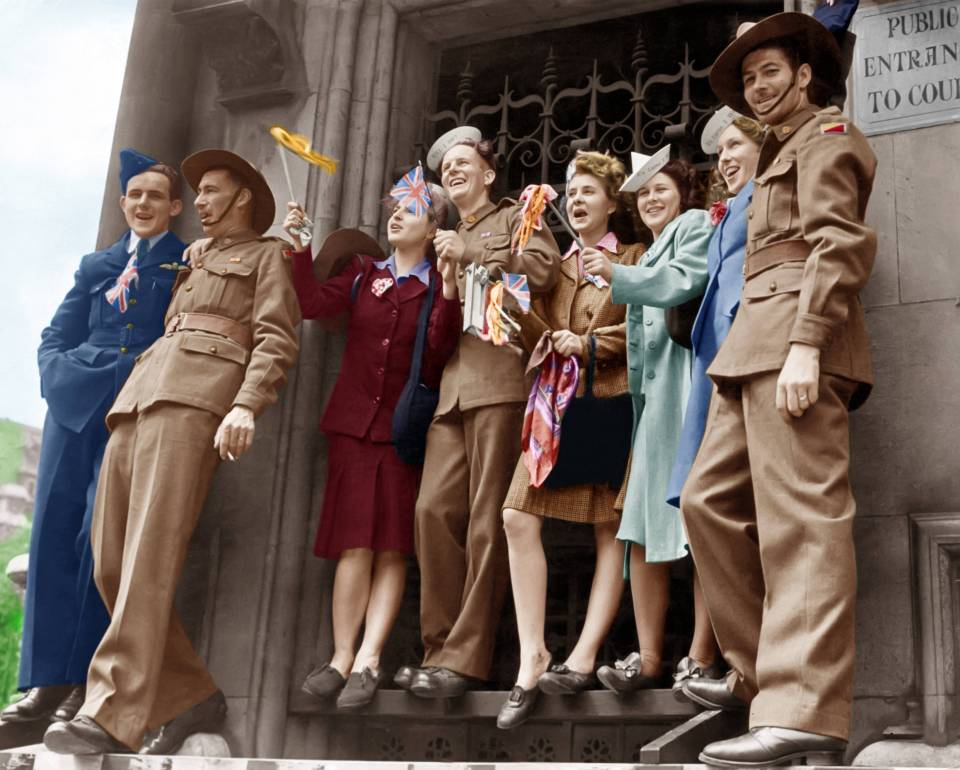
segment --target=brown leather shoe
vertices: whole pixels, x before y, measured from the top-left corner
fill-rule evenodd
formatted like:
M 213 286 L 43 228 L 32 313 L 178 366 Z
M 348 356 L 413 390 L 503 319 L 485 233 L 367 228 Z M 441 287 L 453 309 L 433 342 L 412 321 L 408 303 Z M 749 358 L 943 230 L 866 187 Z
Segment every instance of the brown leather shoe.
M 346 678 L 331 664 L 327 663 L 313 669 L 306 677 L 301 688 L 306 693 L 319 698 L 329 697 L 342 689 L 346 683 Z
M 479 685 L 479 681 L 449 669 L 441 667 L 430 669 L 422 669 L 414 676 L 409 691 L 420 697 L 443 699 L 459 697 Z
M 6 707 L 0 714 L 0 720 L 7 722 L 23 722 L 40 720 L 49 718 L 65 698 L 71 693 L 73 685 L 57 685 L 53 686 L 37 687 L 28 690 L 20 700 Z
M 44 746 L 52 752 L 63 754 L 85 754 L 130 753 L 130 749 L 112 736 L 91 718 L 81 715 L 68 722 L 54 722 L 46 731 L 43 738 Z
M 681 692 L 685 697 L 693 702 L 711 710 L 737 711 L 747 708 L 748 704 L 732 692 L 728 687 L 725 679 L 692 678 L 684 681 L 681 686 Z
M 203 732 L 216 733 L 220 731 L 226 717 L 227 706 L 223 692 L 218 690 L 205 700 L 194 706 L 147 735 L 138 754 L 145 755 L 174 755 L 190 735 Z
M 68 722 L 72 720 L 77 714 L 85 699 L 85 686 L 81 685 L 73 688 L 69 694 L 60 704 L 51 718 L 53 721 Z
M 498 728 L 504 730 L 512 729 L 526 722 L 530 717 L 536 705 L 540 691 L 536 686 L 529 691 L 518 685 L 515 685 L 500 710 L 496 722 Z
M 845 741 L 834 737 L 779 727 L 757 727 L 738 737 L 708 744 L 699 755 L 700 761 L 708 765 L 724 767 L 755 767 L 777 765 L 804 758 L 807 765 L 834 766 L 842 764 L 842 757 L 847 745 Z

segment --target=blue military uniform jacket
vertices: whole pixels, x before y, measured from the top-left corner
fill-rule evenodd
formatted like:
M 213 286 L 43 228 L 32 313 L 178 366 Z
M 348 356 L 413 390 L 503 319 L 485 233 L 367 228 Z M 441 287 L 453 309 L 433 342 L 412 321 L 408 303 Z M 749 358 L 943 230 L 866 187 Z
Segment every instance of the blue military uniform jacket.
M 163 320 L 179 270 L 185 244 L 170 231 L 152 246 L 143 264 L 138 265 L 139 280 L 131 287 L 128 306 L 124 314 L 106 301 L 105 295 L 115 284 L 128 262 L 129 232 L 110 247 L 84 256 L 75 275 L 75 283 L 62 302 L 49 326 L 44 329 L 38 353 L 42 394 L 54 419 L 65 428 L 80 433 L 94 420 L 102 420 L 133 367 L 134 359 L 164 332 Z
M 697 453 L 704 433 L 713 384 L 706 372 L 731 328 L 739 305 L 743 286 L 743 270 L 747 232 L 747 213 L 752 200 L 754 184 L 751 179 L 728 203 L 728 208 L 723 218 L 712 233 L 707 254 L 708 280 L 703 299 L 691 333 L 694 355 L 690 396 L 688 401 L 675 463 L 668 488 L 667 499 L 670 504 L 678 506 L 681 491 Z

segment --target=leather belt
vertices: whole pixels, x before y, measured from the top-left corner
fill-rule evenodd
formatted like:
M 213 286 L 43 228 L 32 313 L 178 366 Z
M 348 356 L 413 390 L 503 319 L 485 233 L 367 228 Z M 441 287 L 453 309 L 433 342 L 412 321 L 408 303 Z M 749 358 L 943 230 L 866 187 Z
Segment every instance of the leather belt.
M 249 350 L 252 342 L 250 330 L 247 326 L 229 318 L 212 314 L 196 313 L 179 313 L 168 322 L 165 332 L 169 335 L 179 331 L 203 331 L 217 334 L 232 340 Z
M 788 262 L 806 261 L 811 251 L 810 247 L 804 240 L 787 240 L 767 246 L 745 257 L 743 272 L 745 277 L 749 278 L 771 267 Z

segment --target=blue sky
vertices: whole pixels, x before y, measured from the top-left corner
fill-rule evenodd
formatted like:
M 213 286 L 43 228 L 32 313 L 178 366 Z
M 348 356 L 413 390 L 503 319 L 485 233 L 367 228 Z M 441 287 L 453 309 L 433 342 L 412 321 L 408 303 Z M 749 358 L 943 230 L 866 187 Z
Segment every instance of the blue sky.
M 35 353 L 40 334 L 71 284 L 80 256 L 94 249 L 114 127 L 136 0 L 0 0 L 0 255 L 0 274 L 6 286 L 0 306 L 0 354 L 5 367 L 0 382 L 0 416 L 40 427 L 46 409 L 40 395 Z

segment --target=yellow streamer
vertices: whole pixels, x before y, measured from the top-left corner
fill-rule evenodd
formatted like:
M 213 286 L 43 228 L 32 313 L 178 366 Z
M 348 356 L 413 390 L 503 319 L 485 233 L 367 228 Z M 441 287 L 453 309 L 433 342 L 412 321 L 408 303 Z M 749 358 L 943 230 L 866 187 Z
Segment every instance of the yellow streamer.
M 281 126 L 275 125 L 269 129 L 270 134 L 280 145 L 306 161 L 321 168 L 325 172 L 332 175 L 336 171 L 337 161 L 313 150 L 308 139 L 304 135 L 290 132 Z
M 524 208 L 521 223 L 513 235 L 511 242 L 511 249 L 515 255 L 519 255 L 525 247 L 535 229 L 540 229 L 541 218 L 547 204 L 547 195 L 543 185 L 534 185 L 530 191 L 530 196 Z
M 502 281 L 490 285 L 488 297 L 488 304 L 485 312 L 487 328 L 485 338 L 498 347 L 509 343 L 509 331 L 503 316 L 502 304 L 504 291 Z

